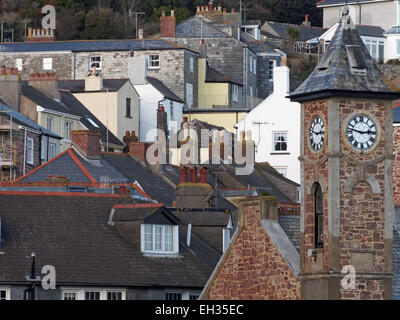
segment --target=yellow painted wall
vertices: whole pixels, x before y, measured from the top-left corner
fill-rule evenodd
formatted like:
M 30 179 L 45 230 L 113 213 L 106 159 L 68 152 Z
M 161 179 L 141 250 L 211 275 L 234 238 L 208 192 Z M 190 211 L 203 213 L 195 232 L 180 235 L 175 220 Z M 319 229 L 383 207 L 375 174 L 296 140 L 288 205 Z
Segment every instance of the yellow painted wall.
M 235 130 L 234 125 L 240 121 L 246 116 L 248 115 L 248 112 L 234 112 L 236 111 L 228 112 L 216 112 L 215 110 L 208 112 L 204 112 L 198 113 L 194 110 L 189 113 L 184 114 L 184 116 L 189 118 L 187 119 L 190 121 L 197 119 L 197 120 L 206 122 L 213 125 L 223 127 L 233 133 L 236 133 L 236 128 Z
M 200 58 L 198 61 L 198 108 L 202 109 L 206 109 L 211 108 L 215 105 L 218 106 L 229 106 L 229 83 L 206 83 L 206 59 Z

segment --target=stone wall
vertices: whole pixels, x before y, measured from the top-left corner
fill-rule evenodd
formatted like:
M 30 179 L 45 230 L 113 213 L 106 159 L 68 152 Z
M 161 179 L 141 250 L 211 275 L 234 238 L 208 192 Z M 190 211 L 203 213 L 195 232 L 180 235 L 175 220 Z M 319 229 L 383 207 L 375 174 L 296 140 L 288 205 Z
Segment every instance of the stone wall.
M 390 132 L 387 123 L 391 118 L 386 114 L 388 107 L 382 102 L 371 100 L 356 101 L 348 99 L 344 100 L 320 101 L 303 104 L 305 117 L 304 152 L 305 163 L 304 176 L 304 228 L 302 257 L 303 263 L 302 273 L 327 273 L 333 268 L 340 272 L 341 268 L 348 265 L 354 266 L 357 274 L 357 285 L 355 290 L 343 290 L 336 284 L 340 292 L 339 297 L 346 299 L 384 299 L 384 290 L 391 290 L 382 273 L 391 271 L 391 250 L 385 231 L 385 208 L 388 197 L 384 186 L 391 183 L 386 180 L 385 173 L 389 172 L 385 165 L 386 154 L 391 142 L 386 140 L 385 131 Z M 364 152 L 359 152 L 353 149 L 347 141 L 346 126 L 350 118 L 356 114 L 368 115 L 376 124 L 378 131 L 378 141 L 372 149 Z M 324 220 L 323 233 L 324 247 L 316 249 L 314 257 L 307 254 L 315 248 L 314 236 L 315 230 L 313 182 L 317 182 L 322 186 L 324 200 L 323 204 Z M 316 115 L 322 116 L 326 129 L 324 146 L 319 153 L 310 150 L 309 143 L 309 125 Z M 340 152 L 336 155 L 338 159 L 339 187 L 338 199 L 332 199 L 329 207 L 329 197 L 336 185 L 332 183 L 333 176 L 330 172 L 330 163 L 335 147 L 328 141 L 336 139 L 340 145 Z M 329 215 L 336 214 L 327 210 L 339 199 L 340 227 L 337 238 L 333 231 L 333 223 L 328 227 Z M 361 274 L 375 274 L 367 279 Z M 334 132 L 340 136 L 329 136 L 329 132 Z M 331 127 L 337 125 L 338 133 Z M 339 110 L 337 119 L 334 110 Z M 389 292 L 385 292 L 386 298 Z
M 393 168 L 393 201 L 394 206 L 400 207 L 400 126 L 394 126 L 393 129 L 393 147 L 394 151 Z
M 293 300 L 300 298 L 300 283 L 290 268 L 288 264 L 282 256 L 269 237 L 264 228 L 261 221 L 263 213 L 261 208 L 260 201 L 254 200 L 241 207 L 239 216 L 240 222 L 238 234 L 233 240 L 225 258 L 222 263 L 216 271 L 216 275 L 207 289 L 204 299 L 217 300 Z M 268 212 L 269 208 L 265 210 Z

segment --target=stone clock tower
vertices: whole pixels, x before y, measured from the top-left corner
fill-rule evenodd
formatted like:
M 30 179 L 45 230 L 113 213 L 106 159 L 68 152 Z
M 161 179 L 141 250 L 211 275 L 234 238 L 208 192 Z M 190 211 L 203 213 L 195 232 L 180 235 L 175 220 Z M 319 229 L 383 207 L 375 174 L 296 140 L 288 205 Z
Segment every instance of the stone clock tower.
M 384 78 L 359 36 L 349 15 L 348 7 L 344 7 L 339 27 L 328 48 L 310 77 L 291 95 L 291 100 L 301 103 L 301 196 L 302 209 L 301 220 L 301 299 L 392 299 L 392 241 L 393 237 L 392 214 L 392 101 L 400 98 L 399 94 L 391 91 Z M 355 286 L 342 285 L 343 274 L 342 270 L 347 265 L 347 271 L 355 270 Z

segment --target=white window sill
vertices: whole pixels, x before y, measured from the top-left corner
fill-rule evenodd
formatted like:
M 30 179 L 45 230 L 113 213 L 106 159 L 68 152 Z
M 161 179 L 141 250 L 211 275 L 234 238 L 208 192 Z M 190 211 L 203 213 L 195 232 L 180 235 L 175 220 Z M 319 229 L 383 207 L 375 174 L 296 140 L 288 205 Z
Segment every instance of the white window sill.
M 148 67 L 149 70 L 156 70 L 160 69 L 160 67 Z
M 147 257 L 160 258 L 178 258 L 180 257 L 179 253 L 173 252 L 174 253 L 158 252 L 146 252 L 148 251 L 142 253 Z

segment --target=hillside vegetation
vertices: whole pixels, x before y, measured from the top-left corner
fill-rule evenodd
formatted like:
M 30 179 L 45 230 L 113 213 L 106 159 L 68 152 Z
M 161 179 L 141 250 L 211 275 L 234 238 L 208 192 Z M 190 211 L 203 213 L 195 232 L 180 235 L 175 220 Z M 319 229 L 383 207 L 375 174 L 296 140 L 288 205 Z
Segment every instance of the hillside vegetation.
M 135 15 L 128 12 L 142 12 L 146 14 L 138 16 L 138 25 L 145 30 L 145 34 L 149 35 L 158 32 L 160 15 L 162 9 L 170 10 L 174 8 L 178 22 L 191 16 L 195 13 L 197 5 L 206 5 L 209 0 L 45 0 L 0 0 L 0 9 L 5 41 L 23 41 L 25 34 L 25 26 L 41 27 L 42 14 L 40 9 L 47 4 L 55 5 L 57 12 L 57 24 L 56 35 L 58 40 L 79 39 L 134 38 L 136 33 L 136 23 Z M 308 12 L 313 25 L 321 25 L 321 11 L 315 7 L 316 0 L 243 0 L 244 16 L 248 19 L 270 20 L 298 24 L 304 20 L 304 15 Z M 215 0 L 214 5 L 220 4 L 229 10 L 233 8 L 238 11 L 240 0 Z

